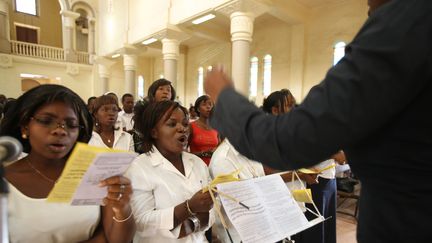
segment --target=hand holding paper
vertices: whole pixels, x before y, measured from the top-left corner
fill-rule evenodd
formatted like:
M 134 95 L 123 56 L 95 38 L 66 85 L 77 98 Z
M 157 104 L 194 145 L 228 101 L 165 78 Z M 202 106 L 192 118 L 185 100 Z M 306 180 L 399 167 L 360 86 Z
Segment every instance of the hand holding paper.
M 118 176 L 123 174 L 133 160 L 137 155 L 133 153 L 98 147 L 94 147 L 78 142 L 68 160 L 61 176 L 48 196 L 47 202 L 68 203 L 75 205 L 101 205 L 106 196 L 110 199 L 120 196 L 120 192 L 115 192 L 114 190 L 120 190 L 120 185 L 125 191 L 128 183 L 130 188 L 130 182 L 125 181 L 126 178 L 122 179 Z M 107 194 L 107 187 L 99 187 L 99 183 L 103 180 L 105 180 L 103 184 L 110 185 L 108 188 L 111 192 Z M 120 198 L 126 195 L 123 192 Z M 118 177 L 118 179 L 112 178 L 113 176 Z M 125 182 L 125 187 L 121 186 Z
M 131 209 L 129 204 L 132 192 L 132 188 L 131 183 L 129 179 L 123 176 L 114 176 L 104 180 L 98 185 L 103 188 L 106 188 L 107 192 L 106 196 L 103 200 L 103 204 L 112 208 L 115 214 L 116 218 L 120 219 L 127 218 L 130 213 Z

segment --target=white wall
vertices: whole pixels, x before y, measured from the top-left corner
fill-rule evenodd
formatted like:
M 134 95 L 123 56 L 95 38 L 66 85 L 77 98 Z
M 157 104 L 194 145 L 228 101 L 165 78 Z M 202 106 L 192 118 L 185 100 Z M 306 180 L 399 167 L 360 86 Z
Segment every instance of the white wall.
M 117 50 L 123 47 L 124 44 L 127 43 L 127 38 L 128 18 L 127 14 L 128 10 L 127 1 L 117 1 L 99 0 L 99 18 L 97 24 L 99 25 L 98 32 L 98 44 L 97 46 L 99 55 L 102 56 L 108 55 Z M 108 5 L 112 2 L 112 6 Z
M 220 43 L 206 44 L 191 48 L 188 51 L 186 59 L 185 93 L 184 102 L 183 104 L 188 107 L 191 102 L 193 104 L 198 97 L 198 69 L 201 65 L 204 69 L 204 72 L 206 72 L 206 68 L 211 65 L 220 64 L 224 65 L 226 69 L 227 73 L 231 73 L 231 43 L 227 42 L 228 43 Z
M 17 97 L 22 94 L 21 87 L 21 81 L 20 74 L 23 73 L 41 75 L 45 76 L 51 79 L 59 78 L 58 84 L 66 86 L 70 88 L 78 94 L 85 100 L 89 97 L 93 95 L 93 75 L 91 66 L 72 64 L 79 68 L 79 73 L 76 75 L 71 75 L 66 72 L 66 64 L 58 62 L 43 61 L 35 59 L 14 56 L 13 65 L 9 68 L 0 68 L 0 87 L 2 87 L 1 92 L 2 93 L 9 97 Z
M 258 87 L 258 92 L 256 100 L 256 105 L 261 105 L 264 97 L 263 94 L 263 59 L 266 54 L 270 54 L 272 57 L 272 80 L 271 91 L 279 90 L 283 88 L 291 88 L 289 83 L 291 48 L 291 26 L 284 22 L 274 18 L 269 17 L 264 21 L 260 22 L 254 26 L 254 30 L 253 41 L 251 45 L 251 57 L 256 56 L 259 60 Z
M 200 1 L 194 0 L 177 0 L 172 2 L 170 14 L 170 23 L 176 24 L 185 20 L 185 19 L 189 19 L 193 17 L 198 17 L 202 14 L 206 12 L 210 11 L 216 7 L 230 1 L 228 0 L 198 0 Z
M 142 41 L 151 35 L 162 30 L 166 28 L 169 20 L 169 12 L 170 0 L 158 0 L 156 5 L 156 1 L 130 0 L 121 2 L 129 2 L 129 19 L 130 23 L 129 30 L 129 43 L 136 43 Z
M 326 73 L 333 64 L 333 45 L 340 41 L 350 42 L 363 24 L 367 17 L 367 5 L 366 1 L 350 0 L 346 0 L 340 4 L 321 8 L 315 9 L 310 19 L 306 32 L 307 38 L 306 42 L 307 50 L 305 65 L 305 72 L 302 97 L 306 96 L 311 87 L 319 83 L 324 78 Z

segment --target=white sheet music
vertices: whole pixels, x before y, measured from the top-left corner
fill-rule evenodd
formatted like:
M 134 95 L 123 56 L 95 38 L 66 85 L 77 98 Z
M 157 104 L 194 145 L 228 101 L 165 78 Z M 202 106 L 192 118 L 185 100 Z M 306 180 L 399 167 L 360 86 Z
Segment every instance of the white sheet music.
M 101 205 L 103 199 L 107 193 L 107 187 L 99 187 L 98 185 L 101 180 L 108 178 L 112 176 L 121 175 L 124 173 L 136 156 L 135 153 L 124 152 L 126 153 L 104 153 L 98 154 L 84 175 L 81 182 L 76 191 L 72 199 L 72 205 Z
M 250 208 L 248 210 L 237 203 L 225 197 L 221 197 L 221 200 L 228 217 L 239 234 L 243 242 L 248 243 L 260 243 L 275 242 L 299 232 L 308 226 L 308 221 L 297 203 L 293 198 L 287 187 L 279 175 L 272 175 L 238 182 L 218 184 L 217 188 L 218 190 L 231 196 L 237 199 Z

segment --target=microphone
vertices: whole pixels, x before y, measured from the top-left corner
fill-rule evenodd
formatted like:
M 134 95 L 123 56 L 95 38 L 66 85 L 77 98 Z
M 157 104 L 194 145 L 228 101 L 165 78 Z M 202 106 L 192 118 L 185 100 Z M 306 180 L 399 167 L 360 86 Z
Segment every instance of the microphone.
M 23 150 L 22 145 L 18 140 L 12 137 L 6 136 L 2 136 L 4 137 L 0 137 L 0 162 L 5 161 L 12 161 L 17 159 L 20 155 L 22 151 Z

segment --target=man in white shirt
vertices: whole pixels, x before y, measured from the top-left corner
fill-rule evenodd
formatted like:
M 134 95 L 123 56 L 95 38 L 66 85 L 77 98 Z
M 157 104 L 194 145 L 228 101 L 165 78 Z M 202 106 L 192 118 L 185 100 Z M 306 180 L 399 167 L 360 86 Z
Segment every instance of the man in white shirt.
M 133 122 L 132 118 L 134 114 L 133 112 L 134 102 L 134 98 L 132 94 L 128 93 L 127 93 L 122 96 L 121 100 L 123 108 L 123 110 L 119 112 L 119 116 L 124 122 L 125 127 L 123 128 L 127 131 L 129 131 L 133 129 Z

